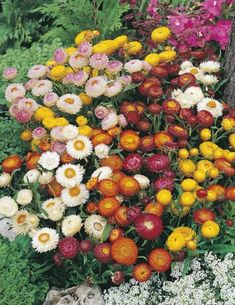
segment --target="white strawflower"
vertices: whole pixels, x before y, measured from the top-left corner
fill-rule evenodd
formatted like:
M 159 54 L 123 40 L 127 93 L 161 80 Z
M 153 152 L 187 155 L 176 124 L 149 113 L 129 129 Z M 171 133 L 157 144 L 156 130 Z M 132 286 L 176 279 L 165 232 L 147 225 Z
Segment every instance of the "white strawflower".
M 143 69 L 143 65 L 142 61 L 137 59 L 132 59 L 134 60 L 131 60 L 125 63 L 124 68 L 127 72 L 131 74 L 132 73 L 140 71 Z
M 205 110 L 211 113 L 214 118 L 215 118 L 219 117 L 223 115 L 223 105 L 218 101 L 214 99 L 208 98 L 204 98 L 201 102 L 197 104 L 197 111 Z
M 73 207 L 78 206 L 85 203 L 88 200 L 89 196 L 89 192 L 86 188 L 84 184 L 80 184 L 80 185 L 75 186 L 72 188 L 65 188 L 62 190 L 61 197 L 65 205 L 69 207 Z
M 69 61 L 69 63 L 71 67 L 79 69 L 84 67 L 88 65 L 89 63 L 89 61 L 87 57 L 85 57 L 81 56 L 78 52 L 75 52 L 74 54 L 70 56 Z
M 60 157 L 58 153 L 56 152 L 47 151 L 47 152 L 42 153 L 42 154 L 39 159 L 38 164 L 44 169 L 48 170 L 52 170 L 58 167 L 60 162 Z
M 65 207 L 62 202 L 59 198 L 50 198 L 42 203 L 42 210 L 46 212 L 45 217 L 53 221 L 59 221 L 63 216 L 64 210 L 65 212 Z
M 3 172 L 0 176 L 0 188 L 6 187 L 10 185 L 12 178 L 10 174 L 5 172 Z
M 20 234 L 23 235 L 27 234 L 30 229 L 27 223 L 27 218 L 29 215 L 29 213 L 25 210 L 19 210 L 12 218 L 12 223 L 13 229 L 16 234 Z
M 63 112 L 71 114 L 75 114 L 79 112 L 81 109 L 83 105 L 81 100 L 79 96 L 75 94 L 64 94 L 66 95 L 62 95 L 57 102 L 57 107 Z
M 43 185 L 50 183 L 53 179 L 54 178 L 53 173 L 48 171 L 49 172 L 43 172 L 40 174 L 38 182 Z
M 32 89 L 32 94 L 35 96 L 44 96 L 50 92 L 51 92 L 53 88 L 52 83 L 51 81 L 47 80 L 39 80 Z
M 186 70 L 187 70 L 192 67 L 193 67 L 193 64 L 189 61 L 185 61 L 181 64 L 180 68 L 181 66 L 181 70 L 183 70 L 185 74 L 185 69 Z
M 24 183 L 34 183 L 38 181 L 40 174 L 39 170 L 35 169 L 31 169 L 33 170 L 30 170 L 25 174 L 23 179 Z
M 69 155 L 78 160 L 83 159 L 91 155 L 93 147 L 91 142 L 88 137 L 87 137 L 83 135 L 79 135 L 73 140 L 69 140 L 67 143 L 66 148 Z
M 108 157 L 109 151 L 110 150 L 109 146 L 106 146 L 108 145 L 101 143 L 103 144 L 99 144 L 95 146 L 94 151 L 96 156 L 100 159 L 102 159 Z
M 97 176 L 98 180 L 99 181 L 100 181 L 104 179 L 110 178 L 112 175 L 112 170 L 111 168 L 107 166 L 102 166 L 104 167 L 100 167 L 92 173 L 91 178 L 96 178 Z
M 8 85 L 5 91 L 5 97 L 8 102 L 11 102 L 17 99 L 22 98 L 25 96 L 26 90 L 24 86 L 22 84 L 18 83 L 16 83 Z
M 47 252 L 53 250 L 57 247 L 59 240 L 59 236 L 55 230 L 54 229 L 46 228 L 46 227 L 36 231 L 36 232 L 33 236 L 32 242 L 32 246 L 36 251 L 40 253 Z
M 188 99 L 192 101 L 195 105 L 199 102 L 204 98 L 204 95 L 200 87 L 192 86 L 190 87 L 185 90 L 183 95 L 185 99 Z
M 220 68 L 220 63 L 215 61 L 205 61 L 207 62 L 202 62 L 199 67 L 200 67 L 201 70 L 205 73 L 215 73 L 219 72 Z
M 138 182 L 141 188 L 141 189 L 145 189 L 149 187 L 150 183 L 150 181 L 148 177 L 140 174 L 135 175 L 134 177 Z
M 83 167 L 79 165 L 69 164 L 64 164 L 64 165 L 58 168 L 56 172 L 56 179 L 58 183 L 67 188 L 71 188 L 75 186 L 80 184 L 83 178 L 83 176 L 85 171 Z
M 35 65 L 31 67 L 28 72 L 27 76 L 30 78 L 36 79 L 39 78 L 43 77 L 47 72 L 47 67 L 43 65 Z
M 100 76 L 96 76 L 98 77 L 93 77 L 91 78 L 86 82 L 85 89 L 86 94 L 90 96 L 95 98 L 100 96 L 104 94 L 106 92 L 107 86 L 107 82 L 104 77 Z
M 216 76 L 208 74 L 204 74 L 200 75 L 200 76 L 198 80 L 204 85 L 207 86 L 213 85 L 217 83 L 218 83 L 219 80 L 218 79 Z
M 66 217 L 65 217 L 62 223 L 62 232 L 64 236 L 73 236 L 81 230 L 82 226 L 82 220 L 80 216 L 78 215 L 71 215 Z
M 1 198 L 0 199 L 0 214 L 7 217 L 11 217 L 16 214 L 18 210 L 18 206 L 15 200 L 9 196 L 5 196 Z
M 112 112 L 108 113 L 108 114 L 105 118 L 104 117 L 101 123 L 101 127 L 103 130 L 107 130 L 114 127 L 119 123 L 119 119 L 118 115 L 114 112 Z
M 78 127 L 74 125 L 69 124 L 69 125 L 63 127 L 62 133 L 63 137 L 67 140 L 70 140 L 76 138 L 78 135 Z
M 27 205 L 31 203 L 33 198 L 33 192 L 29 189 L 23 189 L 19 191 L 18 192 L 16 196 L 16 200 L 18 204 L 23 205 Z
M 183 96 L 183 91 L 180 89 L 176 89 L 172 91 L 171 96 L 171 97 L 179 102 L 179 101 Z
M 92 215 L 87 217 L 84 223 L 84 227 L 86 232 L 89 236 L 99 240 L 101 240 L 104 229 L 107 223 L 106 219 L 105 219 L 99 215 Z
M 115 81 L 111 82 L 107 84 L 107 88 L 105 93 L 104 95 L 108 97 L 112 97 L 118 95 L 122 90 L 122 84 L 118 81 Z

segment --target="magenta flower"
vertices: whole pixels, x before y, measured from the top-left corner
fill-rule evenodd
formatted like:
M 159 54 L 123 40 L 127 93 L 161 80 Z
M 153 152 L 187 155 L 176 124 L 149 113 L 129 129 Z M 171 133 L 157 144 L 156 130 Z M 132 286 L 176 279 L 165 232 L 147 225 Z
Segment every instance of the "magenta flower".
M 15 117 L 18 122 L 22 123 L 26 123 L 30 121 L 32 114 L 29 110 L 25 109 L 21 109 L 23 110 L 20 110 L 17 112 Z
M 168 16 L 169 21 L 169 25 L 171 29 L 174 34 L 178 34 L 184 31 L 189 20 L 188 19 L 186 15 L 187 14 L 181 13 L 183 14 Z
M 213 40 L 217 41 L 222 49 L 226 49 L 225 48 L 229 41 L 230 33 L 232 25 L 232 20 L 230 20 L 220 19 L 216 24 L 211 26 L 210 29 L 210 33 L 209 40 Z
M 35 139 L 39 140 L 43 138 L 46 134 L 47 133 L 45 128 L 42 127 L 38 127 L 33 130 L 32 135 L 33 139 Z
M 202 7 L 208 11 L 211 15 L 216 17 L 221 15 L 222 6 L 225 1 L 226 0 L 207 0 L 202 3 Z

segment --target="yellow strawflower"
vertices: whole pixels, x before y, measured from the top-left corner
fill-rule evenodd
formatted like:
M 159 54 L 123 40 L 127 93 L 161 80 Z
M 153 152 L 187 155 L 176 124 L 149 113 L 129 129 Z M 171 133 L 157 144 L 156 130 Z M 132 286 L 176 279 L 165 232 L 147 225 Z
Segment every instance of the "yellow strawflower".
M 216 222 L 209 220 L 205 222 L 204 222 L 201 228 L 201 233 L 204 238 L 213 238 L 217 236 L 218 236 L 218 235 L 220 231 L 219 225 Z
M 50 108 L 42 106 L 43 107 L 39 107 L 34 113 L 34 119 L 37 121 L 41 121 L 47 118 L 54 118 L 54 113 Z
M 160 56 L 158 54 L 154 53 L 151 53 L 147 55 L 144 59 L 144 60 L 152 66 L 157 66 L 160 62 Z
M 86 125 L 88 121 L 86 117 L 84 116 L 79 116 L 76 118 L 76 122 L 79 126 L 83 126 Z
M 162 26 L 160 27 L 159 27 L 153 30 L 151 34 L 151 38 L 156 44 L 157 42 L 160 43 L 165 42 L 170 36 L 171 33 L 168 27 Z

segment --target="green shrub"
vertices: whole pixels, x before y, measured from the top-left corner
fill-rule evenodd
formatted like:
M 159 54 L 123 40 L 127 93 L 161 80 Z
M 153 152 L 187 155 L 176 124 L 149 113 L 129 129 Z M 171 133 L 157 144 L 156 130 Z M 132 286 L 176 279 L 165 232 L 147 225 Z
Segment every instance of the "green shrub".
M 19 246 L 18 246 L 17 242 L 12 242 L 10 243 L 4 240 L 0 239 L 0 305 L 42 305 L 46 293 L 49 287 L 47 282 L 43 281 L 40 276 L 40 265 L 33 263 L 26 257 L 26 253 L 22 253 Z

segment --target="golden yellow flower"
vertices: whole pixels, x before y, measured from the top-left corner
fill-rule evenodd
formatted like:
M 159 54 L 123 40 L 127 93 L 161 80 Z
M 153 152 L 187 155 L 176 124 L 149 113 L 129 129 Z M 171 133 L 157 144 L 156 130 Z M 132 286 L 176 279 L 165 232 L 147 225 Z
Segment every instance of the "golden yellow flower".
M 178 154 L 179 158 L 183 159 L 187 159 L 189 157 L 189 153 L 187 149 L 183 148 L 179 150 Z
M 144 59 L 144 60 L 152 66 L 157 66 L 160 62 L 160 56 L 158 54 L 154 53 L 151 53 L 147 55 Z
M 196 170 L 196 166 L 192 160 L 188 159 L 184 160 L 180 160 L 179 163 L 179 168 L 182 173 L 187 177 L 189 177 L 193 176 L 194 171 Z
M 76 118 L 76 122 L 79 126 L 83 126 L 86 125 L 88 121 L 86 117 L 84 116 L 79 116 Z
M 152 40 L 156 43 L 157 42 L 159 43 L 164 42 L 169 38 L 171 33 L 168 27 L 162 26 L 157 28 L 152 31 L 151 36 Z
M 215 150 L 219 148 L 219 146 L 214 143 L 210 141 L 208 141 L 201 143 L 199 146 L 200 153 L 201 153 L 206 159 L 213 160 L 214 156 L 213 155 Z
M 173 234 L 174 233 L 182 234 L 185 240 L 185 242 L 187 242 L 195 238 L 196 234 L 196 232 L 190 228 L 185 226 L 180 226 L 182 227 L 178 227 L 173 230 Z
M 220 231 L 219 225 L 216 222 L 209 220 L 205 222 L 204 222 L 201 228 L 201 232 L 203 237 L 206 238 L 213 238 L 217 236 L 218 236 L 218 235 Z
M 132 41 L 127 43 L 123 45 L 123 47 L 127 54 L 130 55 L 136 55 L 141 52 L 142 48 L 142 46 L 140 42 L 136 41 Z
M 223 149 L 219 147 L 219 148 L 216 149 L 213 153 L 213 155 L 214 159 L 223 158 L 224 156 L 224 150 Z
M 185 246 L 185 240 L 182 234 L 181 233 L 177 233 L 173 232 L 168 236 L 166 243 L 167 246 L 170 251 L 174 251 L 173 252 L 182 250 Z
M 234 128 L 235 126 L 235 120 L 232 118 L 224 118 L 221 123 L 221 125 L 225 131 L 228 131 Z
M 80 93 L 79 96 L 81 100 L 84 105 L 90 105 L 91 104 L 93 99 L 91 99 L 93 98 L 89 96 L 85 93 Z
M 92 129 L 89 125 L 85 125 L 83 126 L 79 126 L 78 129 L 80 135 L 84 135 L 85 136 L 90 137 L 90 136 L 92 133 Z
M 181 182 L 181 187 L 183 191 L 192 191 L 196 188 L 197 184 L 198 183 L 194 180 L 189 178 L 185 179 Z
M 69 125 L 69 121 L 63 117 L 60 117 L 56 118 L 56 125 L 57 127 L 61 127 Z
M 189 152 L 191 157 L 192 155 L 193 157 L 198 155 L 199 154 L 199 150 L 196 148 L 192 148 L 192 150 L 191 148 Z
M 74 47 L 69 47 L 65 49 L 66 53 L 70 56 L 74 53 L 75 53 L 77 49 Z
M 67 73 L 66 67 L 63 65 L 58 65 L 54 67 L 53 67 L 50 72 L 50 76 L 52 79 L 59 80 L 65 77 Z
M 196 199 L 195 195 L 193 193 L 189 192 L 183 192 L 180 196 L 180 204 L 183 206 L 191 206 L 195 203 Z
M 200 137 L 203 141 L 207 141 L 211 139 L 211 133 L 210 129 L 206 128 L 205 128 L 201 130 L 200 133 Z
M 211 161 L 207 160 L 201 160 L 197 162 L 197 169 L 202 171 L 206 172 L 212 168 L 214 167 L 214 165 Z
M 235 149 L 235 133 L 232 133 L 229 137 L 229 142 L 233 149 Z
M 54 118 L 46 118 L 44 119 L 43 119 L 42 123 L 45 128 L 50 130 L 57 126 L 56 123 L 56 119 Z
M 54 118 L 54 113 L 50 108 L 42 106 L 43 107 L 39 107 L 34 113 L 34 119 L 37 121 L 41 121 L 45 119 L 46 118 Z
M 57 65 L 57 61 L 56 63 L 55 61 L 51 59 L 49 60 L 44 64 L 48 67 L 52 67 L 56 65 Z
M 200 183 L 203 182 L 206 178 L 206 172 L 202 170 L 198 169 L 194 172 L 193 177 L 196 181 Z
M 177 55 L 176 51 L 172 50 L 168 50 L 170 51 L 164 51 L 160 53 L 159 52 L 160 59 L 161 61 L 166 62 L 170 62 L 175 60 L 177 56 Z
M 166 189 L 164 189 L 160 190 L 156 195 L 156 198 L 157 202 L 165 206 L 166 205 L 167 205 L 171 202 L 172 198 L 172 195 L 170 191 Z
M 119 36 L 114 39 L 114 43 L 116 43 L 119 49 L 120 48 L 124 45 L 124 44 L 128 42 L 128 37 L 125 35 L 121 35 Z
M 93 49 L 93 53 L 103 53 L 109 55 L 110 55 L 116 51 L 117 49 L 117 44 L 112 40 L 104 40 L 93 46 L 92 51 Z

